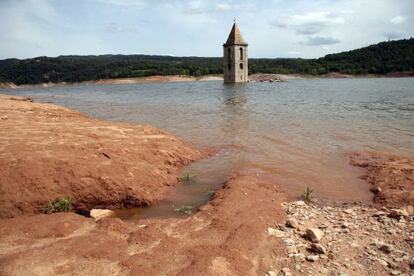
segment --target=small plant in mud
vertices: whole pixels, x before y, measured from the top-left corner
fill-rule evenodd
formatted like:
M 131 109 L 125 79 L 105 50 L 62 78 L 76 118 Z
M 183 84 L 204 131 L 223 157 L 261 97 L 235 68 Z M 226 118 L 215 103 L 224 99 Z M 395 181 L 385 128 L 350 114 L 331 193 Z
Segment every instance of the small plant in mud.
M 215 194 L 215 191 L 213 190 L 209 190 L 207 193 L 208 198 L 211 199 L 212 199 Z
M 186 213 L 184 214 L 191 215 L 193 211 L 193 206 L 189 205 L 182 205 L 181 207 L 174 209 L 176 212 Z
M 43 213 L 48 214 L 59 212 L 68 212 L 72 211 L 73 207 L 73 202 L 72 198 L 68 197 L 64 197 L 64 198 L 57 199 L 53 201 L 50 201 L 42 210 Z
M 194 177 L 195 179 L 195 175 L 190 175 L 188 172 L 187 174 L 181 177 L 181 180 L 189 183 L 190 182 L 195 182 Z
M 302 199 L 306 202 L 311 202 L 312 200 L 312 195 L 314 191 L 310 187 L 306 187 L 306 189 L 304 191 L 302 195 Z

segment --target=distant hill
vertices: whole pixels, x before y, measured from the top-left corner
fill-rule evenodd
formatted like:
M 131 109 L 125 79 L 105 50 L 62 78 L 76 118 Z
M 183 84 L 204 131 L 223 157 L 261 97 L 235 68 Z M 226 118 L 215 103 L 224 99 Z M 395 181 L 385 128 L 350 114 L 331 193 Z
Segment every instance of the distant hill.
M 141 77 L 155 75 L 185 75 L 198 76 L 210 74 L 222 74 L 222 58 L 184 57 L 140 55 L 102 55 L 98 56 L 60 56 L 55 58 L 41 57 L 21 60 L 13 59 L 0 60 L 0 82 L 11 82 L 18 85 L 25 84 L 36 84 L 48 82 L 75 82 L 114 78 Z M 392 72 L 414 71 L 414 38 L 395 41 L 383 42 L 360 49 L 330 55 L 317 59 L 284 58 L 270 59 L 249 59 L 249 73 L 306 74 L 317 75 L 335 72 L 350 74 L 384 74 Z

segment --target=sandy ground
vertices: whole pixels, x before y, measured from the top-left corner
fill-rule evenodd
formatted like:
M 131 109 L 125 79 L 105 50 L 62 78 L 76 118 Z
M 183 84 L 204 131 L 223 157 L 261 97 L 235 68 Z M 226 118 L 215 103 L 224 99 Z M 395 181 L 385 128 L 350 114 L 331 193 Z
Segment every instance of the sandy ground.
M 398 196 L 401 190 L 391 188 L 402 181 L 401 189 L 412 193 L 412 160 L 365 155 L 352 155 L 352 164 L 365 168 L 370 185 L 382 184 L 384 201 L 378 201 L 379 206 L 389 203 L 406 208 L 399 220 L 388 219 L 388 212 L 394 211 L 373 206 L 368 208 L 360 206 L 341 208 L 309 206 L 303 203 L 286 203 L 286 196 L 280 192 L 276 183 L 250 175 L 237 175 L 228 180 L 224 187 L 216 192 L 212 200 L 193 215 L 184 218 L 152 219 L 128 222 L 115 218 L 105 218 L 99 221 L 72 213 L 61 213 L 49 215 L 37 214 L 46 202 L 62 195 L 74 197 L 78 208 L 82 210 L 98 206 L 149 204 L 164 197 L 171 186 L 178 182 L 178 171 L 180 167 L 203 156 L 179 139 L 149 126 L 137 126 L 95 120 L 73 111 L 50 104 L 37 104 L 18 97 L 0 96 L 0 202 L 3 212 L 0 221 L 0 275 L 270 275 L 370 275 L 409 274 L 414 264 L 412 253 L 414 233 L 411 198 Z M 312 245 L 302 237 L 308 226 L 320 229 L 326 234 L 320 244 L 327 248 L 324 254 L 309 251 L 307 247 Z M 283 227 L 287 218 L 294 218 L 299 221 L 296 230 L 288 230 Z M 383 257 L 383 243 L 392 245 L 390 253 Z M 365 262 L 364 252 L 369 250 L 372 261 Z M 352 254 L 348 249 L 355 241 L 359 244 Z M 376 223 L 378 215 L 382 220 Z
M 150 126 L 139 126 L 101 121 L 89 118 L 77 112 L 49 104 L 40 104 L 20 100 L 21 98 L 0 95 L 0 210 L 0 218 L 13 217 L 17 215 L 39 213 L 48 202 L 60 197 L 73 197 L 77 211 L 88 210 L 92 208 L 100 208 L 147 205 L 163 198 L 168 189 L 179 182 L 177 175 L 179 168 L 201 157 L 200 153 L 175 137 Z

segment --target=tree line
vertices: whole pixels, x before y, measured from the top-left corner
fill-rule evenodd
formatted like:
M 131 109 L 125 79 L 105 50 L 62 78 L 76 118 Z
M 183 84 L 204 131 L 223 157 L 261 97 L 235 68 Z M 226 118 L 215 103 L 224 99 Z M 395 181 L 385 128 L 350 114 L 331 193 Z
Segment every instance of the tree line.
M 22 60 L 16 59 L 10 59 L 0 60 L 0 82 L 12 82 L 19 85 L 24 84 L 35 84 L 49 82 L 75 82 L 114 78 L 144 77 L 154 75 L 181 75 L 198 76 L 223 73 L 223 63 L 222 58 L 190 57 L 157 56 L 147 55 L 101 55 L 99 56 L 76 56 L 40 57 Z M 391 72 L 414 71 L 414 38 L 383 42 L 360 49 L 329 55 L 316 59 L 286 58 L 278 58 L 274 59 L 262 58 L 249 59 L 249 74 L 260 73 L 293 74 L 292 73 L 317 75 L 335 72 L 350 74 L 383 74 Z

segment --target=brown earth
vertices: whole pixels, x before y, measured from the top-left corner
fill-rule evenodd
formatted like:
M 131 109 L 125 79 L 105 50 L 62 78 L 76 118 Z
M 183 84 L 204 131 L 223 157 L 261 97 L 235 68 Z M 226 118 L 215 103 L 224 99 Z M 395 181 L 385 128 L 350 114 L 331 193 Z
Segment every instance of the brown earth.
M 414 160 L 404 157 L 381 153 L 356 153 L 351 155 L 351 164 L 360 167 L 367 169 L 363 177 L 369 183 L 374 194 L 374 201 L 381 206 L 398 207 L 409 205 L 414 205 Z
M 46 203 L 61 197 L 73 197 L 77 211 L 85 211 L 93 208 L 148 205 L 164 197 L 166 192 L 179 181 L 177 175 L 179 168 L 201 157 L 200 152 L 192 149 L 181 140 L 150 126 L 138 126 L 120 123 L 112 123 L 89 118 L 75 111 L 49 104 L 32 103 L 21 98 L 0 95 L 0 210 L 0 218 L 13 217 L 20 215 L 39 213 Z
M 217 192 L 214 199 L 193 216 L 182 219 L 174 218 L 162 220 L 144 220 L 137 223 L 128 223 L 115 218 L 107 218 L 97 222 L 92 219 L 69 213 L 48 215 L 22 216 L 17 218 L 0 220 L 0 275 L 71 275 L 75 274 L 92 275 L 261 275 L 274 265 L 273 260 L 275 255 L 283 254 L 284 248 L 280 240 L 267 234 L 266 229 L 274 226 L 274 220 L 283 220 L 285 215 L 279 204 L 284 198 L 271 183 L 249 176 L 240 176 L 230 180 L 223 189 Z

